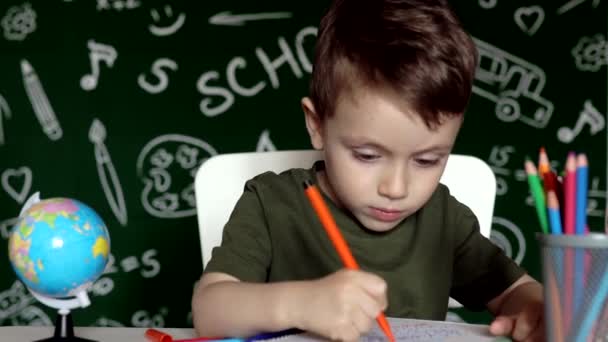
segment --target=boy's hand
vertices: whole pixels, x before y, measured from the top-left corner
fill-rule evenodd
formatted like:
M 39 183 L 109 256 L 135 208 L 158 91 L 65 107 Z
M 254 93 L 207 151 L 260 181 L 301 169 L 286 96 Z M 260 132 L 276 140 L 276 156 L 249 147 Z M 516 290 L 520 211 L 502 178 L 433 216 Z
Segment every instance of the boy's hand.
M 298 296 L 297 304 L 299 313 L 298 320 L 302 325 L 301 329 L 319 334 L 334 340 L 353 341 L 358 339 L 360 335 L 370 330 L 373 325 L 378 314 L 386 308 L 387 304 L 386 290 L 387 286 L 384 280 L 376 275 L 361 271 L 345 269 L 306 284 Z
M 490 332 L 495 335 L 500 336 L 511 336 L 515 341 L 530 342 L 541 342 L 545 341 L 545 325 L 543 315 L 543 303 L 535 303 L 526 306 L 519 314 L 512 316 L 497 316 L 490 326 Z

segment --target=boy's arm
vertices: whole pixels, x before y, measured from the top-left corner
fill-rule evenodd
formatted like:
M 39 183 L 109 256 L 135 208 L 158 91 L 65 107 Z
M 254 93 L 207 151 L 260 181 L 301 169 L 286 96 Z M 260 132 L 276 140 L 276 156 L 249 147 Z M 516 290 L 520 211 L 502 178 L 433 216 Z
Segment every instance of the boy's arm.
M 260 332 L 277 331 L 289 328 L 298 328 L 338 340 L 354 340 L 373 326 L 375 317 L 387 307 L 386 294 L 386 284 L 383 279 L 374 274 L 361 271 L 344 269 L 319 279 L 304 281 L 291 281 L 271 283 L 254 283 L 242 282 L 226 273 L 212 272 L 205 274 L 195 289 L 192 301 L 193 323 L 198 335 L 209 337 L 239 337 L 250 336 Z
M 499 295 L 487 303 L 488 310 L 496 316 L 509 316 L 516 315 L 522 311 L 522 309 L 531 304 L 543 304 L 543 294 L 542 285 L 530 276 L 525 274 Z
M 487 304 L 488 309 L 497 317 L 490 326 L 490 332 L 496 335 L 505 335 L 513 337 L 517 341 L 545 341 L 545 332 L 543 290 L 541 284 L 526 274 L 520 278 L 502 293 Z
M 216 337 L 229 336 L 236 337 L 253 335 L 262 331 L 276 331 L 288 328 L 286 322 L 288 321 L 284 314 L 287 310 L 283 309 L 287 302 L 283 296 L 290 284 L 286 283 L 263 284 L 257 283 L 244 283 L 225 273 L 214 272 L 203 275 L 194 292 L 192 301 L 193 323 L 198 336 Z

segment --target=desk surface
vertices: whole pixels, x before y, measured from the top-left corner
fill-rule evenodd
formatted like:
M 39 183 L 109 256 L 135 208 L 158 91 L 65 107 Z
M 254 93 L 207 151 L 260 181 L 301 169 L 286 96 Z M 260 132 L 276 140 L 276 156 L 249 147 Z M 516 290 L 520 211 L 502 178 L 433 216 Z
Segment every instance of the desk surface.
M 104 327 L 74 327 L 74 334 L 78 337 L 94 340 L 100 342 L 148 342 L 144 335 L 147 328 Z M 37 340 L 53 337 L 54 327 L 26 326 L 2 326 L 0 329 L 0 341 L 15 342 L 31 342 Z M 159 328 L 159 330 L 170 334 L 175 339 L 186 339 L 195 337 L 195 333 L 193 329 L 183 328 Z

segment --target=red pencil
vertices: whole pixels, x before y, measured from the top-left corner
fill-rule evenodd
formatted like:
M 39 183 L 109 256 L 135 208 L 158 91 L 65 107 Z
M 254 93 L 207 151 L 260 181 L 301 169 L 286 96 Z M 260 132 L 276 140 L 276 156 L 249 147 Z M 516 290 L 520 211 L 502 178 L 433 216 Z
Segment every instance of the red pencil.
M 320 193 L 316 186 L 307 181 L 304 182 L 305 193 L 319 218 L 324 228 L 346 268 L 353 269 L 359 269 L 359 267 L 331 214 Z M 391 330 L 390 326 L 383 313 L 381 312 L 376 319 L 380 327 L 391 342 L 396 341 Z
M 565 169 L 564 182 L 564 234 L 575 234 L 576 216 L 576 156 L 574 152 L 570 152 L 567 157 Z M 573 301 L 574 261 L 574 252 L 573 248 L 565 248 L 563 281 L 564 291 L 564 304 L 563 318 L 564 330 L 566 333 L 570 332 L 572 316 Z
M 541 177 L 543 181 L 543 186 L 546 194 L 550 191 L 554 191 L 560 203 L 563 201 L 563 193 L 561 185 L 554 171 L 552 170 L 548 156 L 544 147 L 541 147 L 539 154 L 539 161 L 538 170 Z
M 570 152 L 567 157 L 565 170 L 564 183 L 564 232 L 567 234 L 575 234 L 576 206 L 576 156 L 574 152 Z

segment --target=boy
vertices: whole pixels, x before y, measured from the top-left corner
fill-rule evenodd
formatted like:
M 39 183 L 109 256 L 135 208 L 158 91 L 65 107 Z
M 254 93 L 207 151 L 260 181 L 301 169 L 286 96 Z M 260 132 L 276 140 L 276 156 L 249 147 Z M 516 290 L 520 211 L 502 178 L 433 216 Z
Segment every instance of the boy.
M 355 340 L 375 325 L 375 317 L 383 310 L 387 316 L 444 320 L 450 295 L 472 310 L 486 308 L 498 316 L 489 328 L 493 334 L 510 336 L 517 341 L 544 341 L 542 287 L 479 233 L 477 220 L 472 212 L 453 198 L 439 181 L 460 127 L 471 90 L 477 56 L 474 45 L 443 0 L 336 0 L 320 22 L 310 96 L 302 100 L 307 130 L 314 148 L 323 151 L 323 159 L 308 170 L 295 169 L 279 174 L 265 173 L 248 182 L 223 233 L 222 245 L 215 249 L 193 296 L 194 326 L 202 336 L 243 336 L 295 327 L 337 340 Z M 345 270 L 304 194 L 303 180 L 311 180 L 319 186 L 362 271 Z

